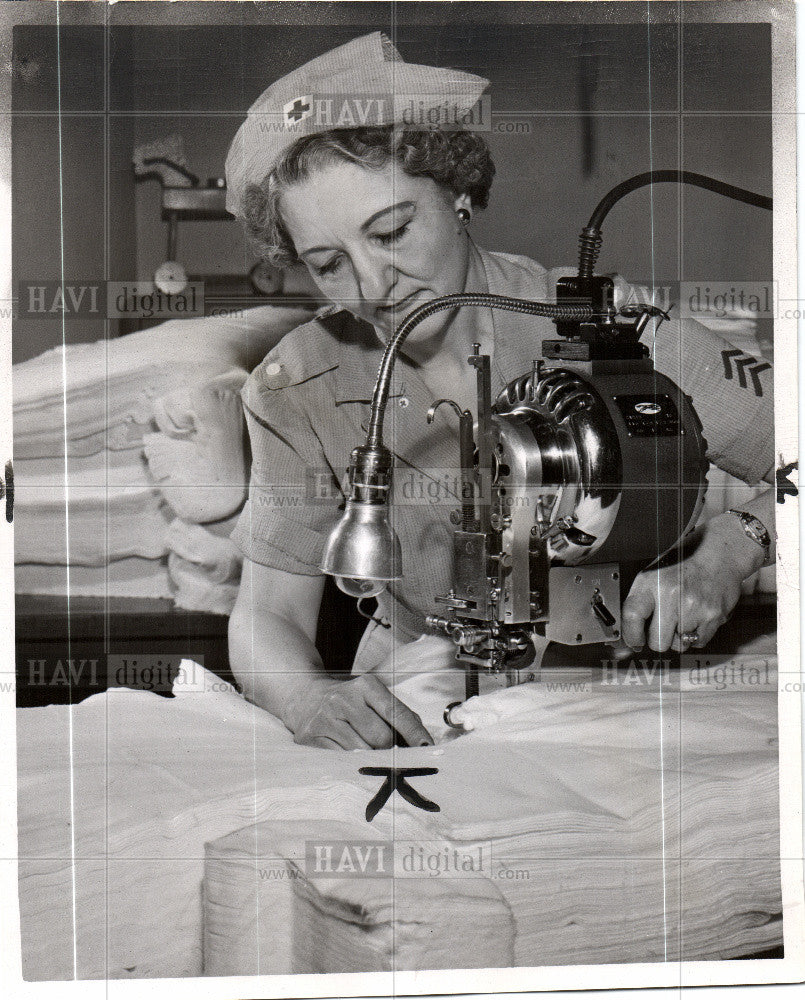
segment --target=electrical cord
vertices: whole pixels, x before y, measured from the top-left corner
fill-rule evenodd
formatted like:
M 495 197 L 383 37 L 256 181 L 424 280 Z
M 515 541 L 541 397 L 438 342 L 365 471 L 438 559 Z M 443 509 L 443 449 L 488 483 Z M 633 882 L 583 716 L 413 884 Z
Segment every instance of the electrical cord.
M 600 230 L 604 220 L 614 205 L 627 194 L 649 184 L 666 182 L 690 184 L 756 207 L 772 211 L 773 199 L 695 172 L 669 169 L 644 172 L 627 179 L 609 191 L 600 201 L 579 237 L 579 278 L 591 280 L 600 250 L 602 239 Z

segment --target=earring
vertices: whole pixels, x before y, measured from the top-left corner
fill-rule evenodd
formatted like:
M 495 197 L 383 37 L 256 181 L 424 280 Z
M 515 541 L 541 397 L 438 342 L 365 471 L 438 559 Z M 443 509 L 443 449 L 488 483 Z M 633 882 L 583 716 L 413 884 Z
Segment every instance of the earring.
M 459 208 L 456 213 L 458 217 L 464 225 L 468 225 L 471 220 L 471 213 L 468 209 L 464 208 Z

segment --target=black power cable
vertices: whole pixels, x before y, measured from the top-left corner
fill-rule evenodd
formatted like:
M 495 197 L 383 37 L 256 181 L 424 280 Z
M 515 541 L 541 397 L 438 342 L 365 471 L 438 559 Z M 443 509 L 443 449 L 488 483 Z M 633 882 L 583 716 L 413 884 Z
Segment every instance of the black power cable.
M 579 237 L 579 278 L 592 279 L 602 240 L 600 229 L 608 213 L 617 202 L 627 194 L 649 184 L 665 182 L 690 184 L 756 207 L 771 210 L 773 206 L 773 199 L 726 183 L 696 172 L 669 169 L 645 172 L 631 177 L 610 190 L 600 201 Z

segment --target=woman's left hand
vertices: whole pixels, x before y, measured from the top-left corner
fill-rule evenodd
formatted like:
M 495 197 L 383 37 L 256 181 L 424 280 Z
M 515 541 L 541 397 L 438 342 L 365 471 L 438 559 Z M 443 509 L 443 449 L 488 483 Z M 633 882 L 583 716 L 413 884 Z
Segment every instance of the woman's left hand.
M 743 580 L 761 567 L 764 561 L 763 549 L 746 536 L 738 518 L 728 513 L 715 517 L 704 526 L 700 543 L 692 554 L 674 565 L 642 572 L 636 578 L 622 609 L 622 637 L 627 646 L 639 652 L 647 642 L 651 649 L 662 652 L 672 649 L 683 652 L 688 648 L 705 646 L 732 612 L 739 599 Z

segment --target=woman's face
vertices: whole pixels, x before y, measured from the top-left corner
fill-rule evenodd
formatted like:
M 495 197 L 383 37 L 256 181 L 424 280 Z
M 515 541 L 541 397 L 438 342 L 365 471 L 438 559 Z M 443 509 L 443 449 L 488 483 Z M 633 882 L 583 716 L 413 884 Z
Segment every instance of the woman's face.
M 402 319 L 416 307 L 435 297 L 464 290 L 469 266 L 469 241 L 456 209 L 471 206 L 467 195 L 455 196 L 429 178 L 409 176 L 396 162 L 380 170 L 370 170 L 349 162 L 337 162 L 322 167 L 309 178 L 289 188 L 280 198 L 281 216 L 296 249 L 325 297 L 373 325 L 386 341 Z M 414 330 L 408 341 L 423 343 L 438 337 L 447 323 L 448 311 L 431 316 Z

